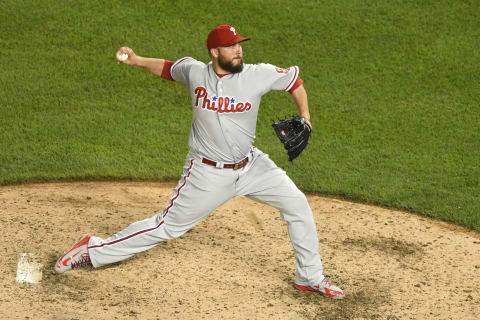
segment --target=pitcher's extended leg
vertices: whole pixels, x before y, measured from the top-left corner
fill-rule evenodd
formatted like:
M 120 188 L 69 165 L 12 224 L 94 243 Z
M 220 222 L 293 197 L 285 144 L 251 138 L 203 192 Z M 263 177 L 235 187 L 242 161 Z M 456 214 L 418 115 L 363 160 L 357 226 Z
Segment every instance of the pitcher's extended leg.
M 204 165 L 199 160 L 187 159 L 182 176 L 167 207 L 160 213 L 150 218 L 132 224 L 125 229 L 104 240 L 97 237 L 92 237 L 88 245 L 88 250 L 93 266 L 97 267 L 126 259 L 137 253 L 150 249 L 162 241 L 179 237 L 205 218 L 211 212 L 228 200 L 234 195 L 234 184 L 235 178 L 232 170 L 218 170 L 217 168 Z

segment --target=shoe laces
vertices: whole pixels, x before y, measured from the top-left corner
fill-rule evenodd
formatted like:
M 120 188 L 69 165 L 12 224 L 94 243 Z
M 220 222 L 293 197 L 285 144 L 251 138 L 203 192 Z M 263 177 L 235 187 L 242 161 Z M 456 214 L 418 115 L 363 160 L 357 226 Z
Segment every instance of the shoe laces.
M 80 259 L 79 259 L 71 264 L 71 268 L 73 269 L 89 264 L 91 264 L 91 260 L 89 254 L 87 253 L 85 253 L 81 255 Z

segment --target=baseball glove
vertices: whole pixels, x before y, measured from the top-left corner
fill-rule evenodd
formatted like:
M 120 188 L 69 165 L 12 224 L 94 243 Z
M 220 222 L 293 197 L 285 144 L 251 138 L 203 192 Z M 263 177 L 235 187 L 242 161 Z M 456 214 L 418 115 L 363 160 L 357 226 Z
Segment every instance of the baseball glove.
M 309 138 L 311 133 L 311 129 L 303 117 L 293 116 L 289 119 L 285 120 L 281 120 L 274 123 L 272 125 L 278 137 L 283 144 L 288 153 L 289 161 L 293 161 L 297 157 L 298 157 L 303 150 L 307 147 Z

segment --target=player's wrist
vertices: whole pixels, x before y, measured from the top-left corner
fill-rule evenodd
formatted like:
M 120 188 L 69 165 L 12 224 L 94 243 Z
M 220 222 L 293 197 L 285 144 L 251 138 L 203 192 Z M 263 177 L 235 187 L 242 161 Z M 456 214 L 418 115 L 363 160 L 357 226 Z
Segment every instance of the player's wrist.
M 141 67 L 143 68 L 147 66 L 146 63 L 146 61 L 147 59 L 143 57 L 135 55 L 136 56 L 131 57 L 131 62 L 133 66 Z
M 308 118 L 304 117 L 303 118 L 304 120 L 307 125 L 309 126 L 310 130 L 312 130 L 312 126 L 311 122 Z

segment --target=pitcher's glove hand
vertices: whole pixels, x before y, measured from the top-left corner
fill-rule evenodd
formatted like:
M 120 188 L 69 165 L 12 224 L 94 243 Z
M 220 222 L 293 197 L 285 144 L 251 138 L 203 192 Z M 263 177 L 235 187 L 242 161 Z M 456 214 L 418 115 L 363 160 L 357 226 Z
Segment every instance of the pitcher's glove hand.
M 304 118 L 296 116 L 292 116 L 292 118 L 285 120 L 281 120 L 272 124 L 273 127 L 278 137 L 283 144 L 287 152 L 289 157 L 289 161 L 293 161 L 306 148 L 311 132 L 311 128 L 308 123 Z

